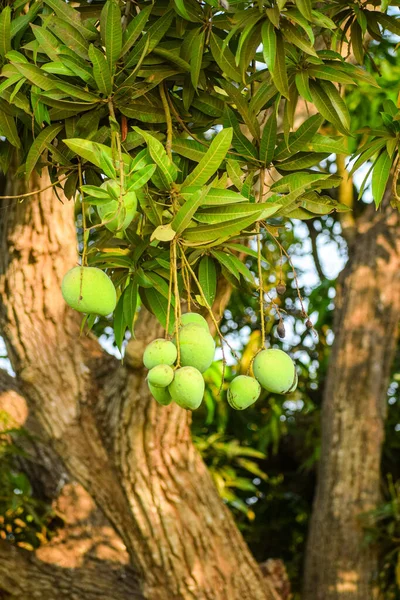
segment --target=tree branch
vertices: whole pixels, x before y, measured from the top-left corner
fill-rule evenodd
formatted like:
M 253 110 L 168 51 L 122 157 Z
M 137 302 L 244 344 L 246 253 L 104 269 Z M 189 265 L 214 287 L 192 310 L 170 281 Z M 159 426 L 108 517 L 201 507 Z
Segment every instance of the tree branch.
M 102 561 L 91 561 L 80 568 L 62 568 L 39 560 L 34 553 L 23 550 L 4 541 L 0 540 L 0 590 L 8 593 L 10 597 L 20 600 L 29 600 L 37 596 L 44 600 L 52 600 L 56 597 L 61 600 L 74 600 L 78 598 L 86 600 L 124 600 L 129 599 L 142 600 L 143 597 L 139 591 L 137 581 L 129 568 L 116 565 L 105 569 Z
M 319 253 L 317 243 L 318 232 L 314 229 L 313 221 L 306 220 L 305 222 L 308 229 L 311 243 L 312 250 L 312 254 L 315 266 L 316 269 L 321 282 L 326 278 L 326 277 L 323 271 L 319 256 Z

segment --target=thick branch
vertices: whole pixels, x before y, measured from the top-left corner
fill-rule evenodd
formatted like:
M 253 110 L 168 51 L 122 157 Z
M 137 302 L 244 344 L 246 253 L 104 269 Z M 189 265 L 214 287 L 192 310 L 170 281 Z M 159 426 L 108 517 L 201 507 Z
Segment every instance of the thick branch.
M 76 569 L 60 567 L 38 560 L 33 552 L 26 551 L 0 540 L 0 590 L 8 593 L 10 598 L 15 598 L 19 600 L 30 600 L 39 596 L 42 600 L 54 600 L 54 598 L 65 600 L 74 600 L 78 599 L 91 600 L 118 600 L 135 599 L 139 600 L 143 598 L 139 592 L 137 582 L 128 568 L 119 566 L 104 568 L 102 561 L 92 561 L 87 565 Z

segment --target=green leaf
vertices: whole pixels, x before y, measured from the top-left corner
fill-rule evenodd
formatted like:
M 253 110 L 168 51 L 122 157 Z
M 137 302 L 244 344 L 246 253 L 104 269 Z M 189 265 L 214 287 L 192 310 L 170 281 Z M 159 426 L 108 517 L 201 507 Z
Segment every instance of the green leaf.
M 121 53 L 122 45 L 122 36 L 121 13 L 118 1 L 116 0 L 107 0 L 101 12 L 100 23 L 100 31 L 103 44 L 105 46 L 107 61 L 110 73 L 114 74 L 116 65 Z
M 213 57 L 215 61 L 223 73 L 225 73 L 228 77 L 234 81 L 241 83 L 241 75 L 239 71 L 236 67 L 235 60 L 234 56 L 228 47 L 223 48 L 223 41 L 217 36 L 213 33 L 211 33 L 210 42 L 210 46 Z
M 316 65 L 308 68 L 307 71 L 308 75 L 313 78 L 325 80 L 331 82 L 335 82 L 344 84 L 355 85 L 356 82 L 354 77 L 352 77 L 343 72 L 338 68 L 334 68 L 330 66 L 324 65 Z
M 312 103 L 312 98 L 309 87 L 309 77 L 306 71 L 301 71 L 295 74 L 295 83 L 298 91 L 301 96 L 308 101 Z
M 107 189 L 92 185 L 81 185 L 80 188 L 81 192 L 88 195 L 93 197 L 96 198 L 105 200 L 110 201 L 110 196 L 107 190 Z
M 233 220 L 228 223 L 224 223 L 208 225 L 201 225 L 197 227 L 186 229 L 182 236 L 184 240 L 193 243 L 202 243 L 214 240 L 228 238 L 238 235 L 245 229 L 254 224 L 257 219 L 257 216 L 253 214 L 244 218 L 240 218 Z
M 94 40 L 97 36 L 97 32 L 89 29 L 82 25 L 80 13 L 72 7 L 69 3 L 64 0 L 45 0 L 45 2 L 56 14 L 61 20 L 71 25 L 87 40 Z
M 143 293 L 151 311 L 156 317 L 162 326 L 166 328 L 167 315 L 168 311 L 168 301 L 166 297 L 153 288 L 147 288 L 143 289 Z M 170 309 L 169 330 L 170 334 L 173 330 L 175 318 L 174 317 L 174 313 L 172 303 Z
M 179 209 L 171 223 L 172 229 L 178 234 L 182 233 L 186 229 L 192 218 L 198 209 L 202 204 L 207 193 L 209 188 L 205 187 L 206 188 L 201 188 L 193 194 L 191 198 L 185 202 L 181 208 Z
M 149 164 L 140 169 L 135 171 L 127 180 L 127 191 L 136 191 L 142 188 L 149 180 L 152 176 L 156 168 L 156 164 Z
M 251 256 L 256 259 L 258 259 L 258 255 L 256 251 L 244 245 L 239 243 L 235 243 L 229 244 L 228 243 L 224 246 L 237 252 Z
M 177 177 L 177 168 L 172 164 L 167 155 L 164 147 L 159 140 L 158 140 L 149 133 L 140 129 L 139 127 L 134 127 L 134 130 L 142 136 L 145 140 L 152 158 L 157 165 L 157 173 L 160 177 L 164 188 L 168 190 Z
M 249 282 L 254 283 L 254 276 L 250 270 L 245 264 L 241 262 L 238 257 L 233 254 L 229 253 L 229 256 L 231 264 L 236 268 L 237 272 L 241 274 L 244 278 L 248 280 Z
M 164 242 L 170 241 L 174 239 L 176 235 L 176 231 L 174 231 L 171 224 L 167 224 L 165 225 L 161 225 L 157 226 L 150 237 L 150 241 L 156 240 Z
M 262 24 L 261 34 L 263 46 L 263 52 L 264 60 L 269 70 L 273 69 L 275 63 L 276 51 L 276 36 L 275 29 L 271 21 L 267 20 Z
M 204 51 L 205 34 L 205 30 L 199 30 L 199 34 L 195 36 L 191 49 L 190 62 L 190 69 L 191 81 L 194 88 L 197 89 L 199 80 L 199 77 L 201 69 Z
M 126 59 L 125 66 L 127 69 L 137 64 L 143 53 L 148 54 L 155 48 L 156 48 L 163 37 L 170 27 L 170 26 L 175 15 L 174 11 L 170 10 L 164 14 L 162 19 L 158 19 L 148 30 L 146 33 L 134 47 Z
M 332 98 L 326 94 L 324 89 L 318 84 L 310 81 L 310 90 L 313 101 L 317 109 L 326 120 L 334 125 L 338 130 L 346 135 L 349 133 L 348 129 L 341 119 L 344 118 L 345 123 L 348 123 L 348 113 L 342 111 L 342 107 L 340 104 L 341 116 L 337 113 L 335 108 L 332 103 Z M 337 95 L 338 93 L 333 83 L 332 85 Z M 344 101 L 339 97 L 342 103 Z
M 290 158 L 285 161 L 281 163 L 276 163 L 275 166 L 278 170 L 291 171 L 302 170 L 307 168 L 316 167 L 321 161 L 327 157 L 327 153 L 309 153 L 305 152 L 296 154 L 293 158 Z
M 262 17 L 262 16 L 259 11 L 252 15 L 248 15 L 246 19 L 246 23 L 240 36 L 236 53 L 235 58 L 236 65 L 239 66 L 240 63 L 242 50 L 246 43 L 246 41 L 250 35 L 254 40 L 256 44 L 256 49 L 259 44 L 258 41 L 257 29 L 255 32 L 254 27 Z
M 289 22 L 291 21 L 286 21 L 282 29 L 284 35 L 287 40 L 296 46 L 301 50 L 309 55 L 317 57 L 317 53 L 312 45 L 306 41 L 304 39 L 299 33 L 298 29 Z
M 109 67 L 105 58 L 102 52 L 96 48 L 91 44 L 89 48 L 89 57 L 93 65 L 93 75 L 97 86 L 100 92 L 107 96 L 107 97 L 111 95 L 112 91 L 112 82 L 111 73 Z
M 310 141 L 303 146 L 304 150 L 323 153 L 348 154 L 349 152 L 347 145 L 347 139 L 343 137 L 339 137 L 331 138 L 324 135 L 315 134 Z
M 380 155 L 374 165 L 372 177 L 372 193 L 375 204 L 377 208 L 378 208 L 382 201 L 385 191 L 389 177 L 392 165 L 392 160 L 385 149 Z
M 44 128 L 36 138 L 30 147 L 26 161 L 25 170 L 25 176 L 28 181 L 34 168 L 42 153 L 46 149 L 46 145 L 51 142 L 64 127 L 64 124 L 54 124 Z
M 223 188 L 216 188 L 214 187 L 209 189 L 204 199 L 203 206 L 219 206 L 242 202 L 247 202 L 248 199 L 240 194 L 234 191 Z M 196 186 L 191 187 L 185 187 L 181 192 L 182 197 L 189 200 L 203 188 Z
M 99 97 L 91 92 L 88 92 L 81 87 L 73 85 L 69 83 L 61 81 L 55 81 L 55 87 L 59 90 L 63 91 L 67 95 L 73 98 L 84 100 L 86 102 L 99 102 Z M 49 90 L 49 93 L 53 90 Z
M 137 304 L 138 298 L 138 286 L 136 280 L 132 279 L 127 287 L 124 292 L 123 307 L 123 317 L 125 323 L 134 338 L 134 323 L 136 315 Z
M 0 15 L 0 55 L 3 59 L 11 49 L 11 10 L 10 6 L 6 6 L 3 10 Z
M 48 22 L 48 27 L 70 50 L 74 51 L 77 55 L 85 60 L 89 58 L 88 51 L 89 43 L 75 27 L 69 23 L 57 17 L 52 17 Z
M 252 113 L 257 115 L 270 101 L 272 99 L 279 93 L 275 85 L 271 80 L 269 76 L 258 88 L 256 92 L 250 101 L 249 108 Z
M 55 88 L 56 87 L 55 83 L 59 80 L 50 76 L 39 68 L 34 65 L 17 62 L 14 65 L 19 72 L 34 85 L 36 85 L 42 89 L 47 91 Z
M 209 305 L 212 306 L 216 295 L 217 287 L 217 277 L 215 263 L 213 259 L 209 256 L 204 256 L 201 260 L 199 264 L 198 273 L 199 282 L 205 297 Z
M 32 31 L 41 48 L 47 55 L 52 61 L 58 61 L 61 45 L 60 41 L 49 31 L 42 27 L 31 24 Z
M 4 136 L 11 144 L 17 148 L 21 147 L 20 139 L 19 138 L 17 129 L 14 118 L 10 115 L 6 114 L 3 110 L 0 110 L 0 135 Z
M 196 162 L 200 162 L 205 155 L 206 151 L 206 147 L 194 140 L 182 138 L 173 138 L 172 147 L 173 151 L 180 155 Z
M 128 106 L 124 100 L 123 103 L 118 102 L 117 106 L 120 112 L 128 117 L 147 123 L 163 123 L 166 121 L 164 109 L 151 105 L 149 102 L 146 103 L 147 98 L 143 101 L 130 102 Z
M 143 31 L 152 10 L 153 6 L 147 6 L 141 10 L 137 16 L 129 23 L 127 28 L 123 35 L 123 42 L 120 55 L 122 57 L 127 53 L 134 44 L 140 35 Z
M 190 64 L 184 60 L 179 56 L 173 52 L 161 47 L 156 47 L 153 51 L 153 55 L 159 56 L 176 65 L 183 71 L 190 72 Z
M 115 342 L 120 352 L 121 352 L 123 342 L 125 338 L 125 334 L 127 326 L 125 319 L 124 310 L 124 300 L 125 290 L 120 297 L 114 311 L 113 327 L 114 331 Z
M 213 250 L 212 254 L 220 264 L 224 267 L 239 281 L 240 279 L 240 274 L 237 269 L 235 263 L 231 260 L 232 254 L 217 250 Z
M 351 26 L 351 42 L 354 55 L 358 63 L 361 65 L 364 63 L 364 56 L 363 37 L 362 30 L 358 22 L 355 20 Z
M 114 154 L 111 148 L 100 143 L 78 138 L 63 139 L 63 141 L 74 153 L 102 169 L 107 176 L 113 179 L 116 179 L 116 172 L 119 168 L 119 161 L 114 151 Z M 131 159 L 129 155 L 123 153 L 122 156 L 125 166 L 129 166 Z
M 174 0 L 175 7 L 177 12 L 180 16 L 188 21 L 193 22 L 201 21 L 201 18 L 197 11 L 197 3 L 192 4 L 186 0 Z
M 232 128 L 228 128 L 221 130 L 213 140 L 205 155 L 200 162 L 185 180 L 184 185 L 185 187 L 193 185 L 204 185 L 209 179 L 218 169 L 225 158 L 232 142 L 233 132 Z
M 285 60 L 286 55 L 284 45 L 282 34 L 278 31 L 276 34 L 276 53 L 274 67 L 271 73 L 272 78 L 277 88 L 281 94 L 287 98 L 289 97 L 289 87 L 287 74 Z
M 224 223 L 228 221 L 251 215 L 258 216 L 265 213 L 264 218 L 273 214 L 279 210 L 280 206 L 275 206 L 262 204 L 248 203 L 240 203 L 239 205 L 231 204 L 228 206 L 224 206 L 212 208 L 199 212 L 195 216 L 196 220 L 202 223 L 214 224 L 219 223 Z
M 255 147 L 246 137 L 241 131 L 238 121 L 233 111 L 226 105 L 225 112 L 225 118 L 228 126 L 233 128 L 233 137 L 232 144 L 235 149 L 238 152 L 249 159 L 251 161 L 252 158 L 257 158 L 257 151 Z
M 272 161 L 274 156 L 275 150 L 277 131 L 277 124 L 276 115 L 274 111 L 268 119 L 264 127 L 260 147 L 260 159 L 267 167 Z
M 311 0 L 296 0 L 296 5 L 303 17 L 309 21 L 312 21 L 313 17 L 312 10 L 312 4 Z

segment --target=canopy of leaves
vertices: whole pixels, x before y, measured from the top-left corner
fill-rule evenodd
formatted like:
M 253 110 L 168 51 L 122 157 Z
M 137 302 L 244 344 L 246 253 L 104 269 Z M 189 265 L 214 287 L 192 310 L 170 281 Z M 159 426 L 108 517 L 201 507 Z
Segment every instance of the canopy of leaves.
M 340 178 L 320 168 L 321 162 L 333 153 L 347 153 L 352 126 L 346 99 L 347 89 L 361 85 L 376 86 L 368 44 L 370 39 L 380 43 L 385 31 L 400 33 L 399 21 L 388 13 L 388 3 L 376 7 L 332 1 L 321 12 L 319 3 L 303 0 L 220 3 L 216 0 L 124 3 L 112 0 L 102 3 L 68 3 L 63 0 L 24 3 L 18 0 L 0 12 L 0 56 L 2 63 L 0 86 L 0 167 L 5 172 L 18 163 L 17 175 L 29 178 L 33 170 L 48 167 L 55 191 L 62 187 L 65 195 L 81 203 L 83 229 L 83 263 L 105 268 L 117 288 L 119 299 L 114 317 L 115 334 L 121 345 L 126 328 L 132 329 L 138 299 L 164 324 L 173 322 L 170 306 L 171 247 L 175 247 L 180 292 L 191 279 L 188 269 L 192 268 L 202 289 L 193 291 L 199 303 L 211 303 L 220 273 L 237 286 L 249 280 L 237 247 L 226 246 L 240 236 L 243 243 L 260 228 L 291 218 L 304 218 L 348 209 L 323 192 L 340 184 Z M 356 168 L 373 157 L 372 188 L 378 206 L 393 166 L 398 158 L 398 115 L 396 105 L 386 104 L 381 128 L 370 132 L 372 137 L 358 150 Z M 113 200 L 123 216 L 125 194 L 136 193 L 139 208 L 135 220 L 126 228 L 110 232 L 96 208 Z M 296 106 L 305 101 L 318 113 L 295 125 Z M 115 196 L 112 185 L 100 188 L 105 179 L 118 182 L 120 193 Z M 269 188 L 263 185 L 267 171 L 276 182 Z

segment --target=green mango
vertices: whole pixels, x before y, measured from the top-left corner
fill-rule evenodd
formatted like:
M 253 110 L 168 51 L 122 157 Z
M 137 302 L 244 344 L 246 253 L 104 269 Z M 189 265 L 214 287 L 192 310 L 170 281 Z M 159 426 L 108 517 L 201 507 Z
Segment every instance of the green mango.
M 116 290 L 111 280 L 102 270 L 94 267 L 85 267 L 77 266 L 68 271 L 63 278 L 61 290 L 63 298 L 70 307 L 80 312 L 97 314 L 105 317 L 114 311 L 116 304 Z
M 255 377 L 264 389 L 270 392 L 281 394 L 285 394 L 292 390 L 296 380 L 296 372 L 294 363 L 288 354 L 279 349 L 268 349 L 260 352 L 256 355 L 253 364 L 253 372 Z
M 172 366 L 177 357 L 177 349 L 173 342 L 167 340 L 162 338 L 154 340 L 146 347 L 143 357 L 143 363 L 148 370 L 158 365 L 165 365 Z
M 181 318 L 180 322 L 182 327 L 191 323 L 197 324 L 201 326 L 209 333 L 209 329 L 208 324 L 205 318 L 201 315 L 197 313 L 189 312 L 190 313 L 185 313 L 181 315 Z
M 202 373 L 208 369 L 213 362 L 215 351 L 215 343 L 213 338 L 209 332 L 205 330 L 203 326 L 195 323 L 190 323 L 179 329 L 180 353 L 180 364 L 183 366 L 190 366 L 196 368 Z
M 174 372 L 171 366 L 165 364 L 161 364 L 152 368 L 149 372 L 147 377 L 148 383 L 155 387 L 159 388 L 163 388 L 167 387 L 173 380 L 174 376 Z
M 205 384 L 203 377 L 199 370 L 191 366 L 187 366 L 176 369 L 174 379 L 168 388 L 168 389 L 173 400 L 181 407 L 190 410 L 196 410 L 200 405 L 204 396 Z
M 261 387 L 258 381 L 252 377 L 241 375 L 233 379 L 228 388 L 227 399 L 231 407 L 237 410 L 244 410 L 256 402 L 260 395 L 261 391 Z
M 154 399 L 160 404 L 165 406 L 171 404 L 172 400 L 171 396 L 168 390 L 168 388 L 163 388 L 154 386 L 150 383 L 148 381 L 148 386 L 151 393 Z

